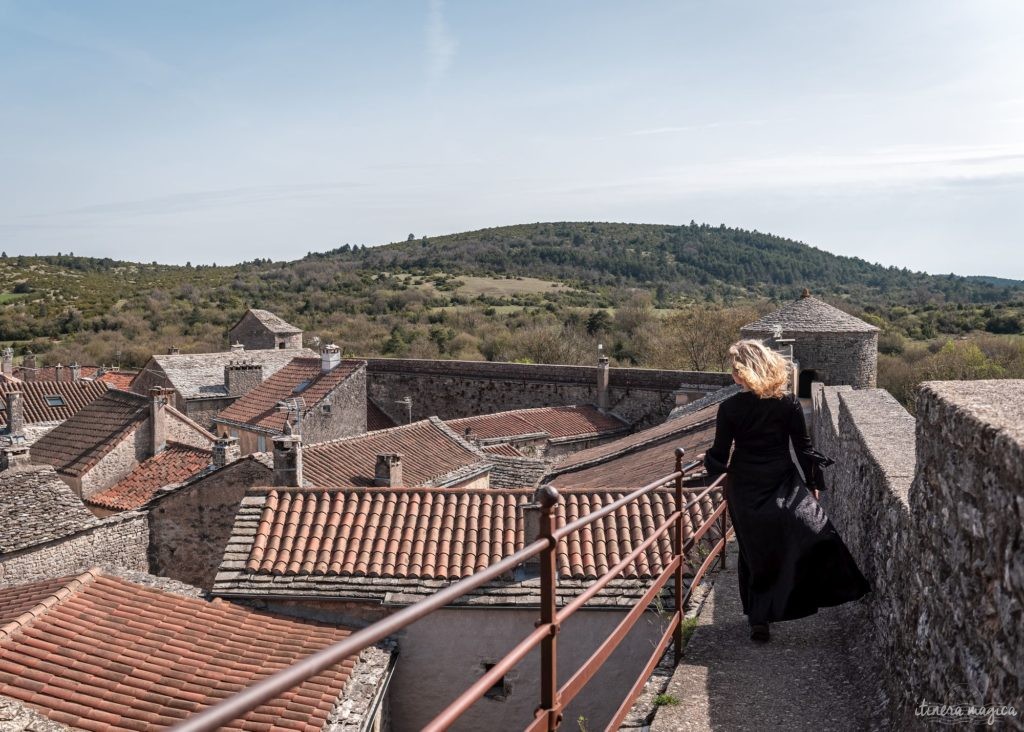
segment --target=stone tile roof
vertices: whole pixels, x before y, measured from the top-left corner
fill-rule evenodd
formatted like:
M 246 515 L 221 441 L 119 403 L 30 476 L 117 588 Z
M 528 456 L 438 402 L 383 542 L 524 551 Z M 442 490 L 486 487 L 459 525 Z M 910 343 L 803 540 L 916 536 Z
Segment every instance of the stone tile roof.
M 285 489 L 254 489 L 243 499 L 214 589 L 214 594 L 256 596 L 289 594 L 383 600 L 391 593 L 416 595 L 481 570 L 523 547 L 526 540 L 521 508 L 532 500 L 533 490 L 494 490 L 353 488 L 321 490 Z M 643 542 L 674 509 L 674 496 L 671 490 L 657 490 L 559 543 L 557 554 L 560 590 L 571 596 Z M 560 526 L 621 497 L 628 491 L 563 491 L 557 514 Z M 627 568 L 618 588 L 657 576 L 672 556 L 669 537 L 663 538 Z M 691 508 L 684 526 L 687 537 L 702 524 L 722 499 L 717 495 Z M 490 586 L 485 594 L 495 591 L 507 601 L 502 589 L 516 590 L 510 581 Z M 536 600 L 534 587 L 524 593 Z
M 391 428 L 396 426 L 395 422 L 369 398 L 367 398 L 367 430 L 372 431 Z
M 373 486 L 377 454 L 384 453 L 402 453 L 403 478 L 408 485 L 446 485 L 464 480 L 490 470 L 491 464 L 482 452 L 463 440 L 442 422 L 434 417 L 399 427 L 367 433 L 363 435 L 320 443 L 303 448 L 303 474 L 308 483 L 319 486 Z
M 133 393 L 110 389 L 100 397 L 81 409 L 72 417 L 49 432 L 31 446 L 31 457 L 34 462 L 52 465 L 60 472 L 75 477 L 83 475 L 116 445 L 129 430 L 149 418 L 149 398 Z
M 800 332 L 804 333 L 825 332 L 851 332 L 864 333 L 877 332 L 878 328 L 840 310 L 831 305 L 811 296 L 805 296 L 789 303 L 777 310 L 741 328 L 741 333 L 771 333 L 777 325 L 782 325 L 783 333 Z
M 251 314 L 258 320 L 269 330 L 276 334 L 290 334 L 301 333 L 302 330 L 288 323 L 278 316 L 270 311 L 259 309 L 249 309 L 247 312 Z
M 31 465 L 0 472 L 0 555 L 63 537 L 94 525 L 99 522 L 86 508 L 82 502 L 64 482 L 60 480 L 52 467 Z
M 141 463 L 124 478 L 113 486 L 89 497 L 87 503 L 104 508 L 118 510 L 133 510 L 143 506 L 158 493 L 161 488 L 179 485 L 211 466 L 211 451 L 175 443 L 168 443 L 164 450 Z
M 297 357 L 318 357 L 312 350 L 303 349 L 263 349 L 238 352 L 232 351 L 202 354 L 153 355 L 151 362 L 158 366 L 178 394 L 184 399 L 222 398 L 227 396 L 224 380 L 224 367 L 233 361 L 242 359 L 263 366 L 262 378 L 267 379 Z
M 289 363 L 223 410 L 214 418 L 214 422 L 225 422 L 249 426 L 280 434 L 289 415 L 278 409 L 278 403 L 295 397 L 302 397 L 307 410 L 311 410 L 354 373 L 365 366 L 365 361 L 344 360 L 327 373 L 322 372 L 321 358 L 292 358 Z
M 644 485 L 672 472 L 675 464 L 674 449 L 683 446 L 689 457 L 694 458 L 708 449 L 713 443 L 718 404 L 716 403 L 679 418 L 608 443 L 576 453 L 553 467 L 545 479 L 560 489 L 566 488 L 609 489 Z
M 450 420 L 446 423 L 459 434 L 464 434 L 467 429 L 471 430 L 470 436 L 477 439 L 490 440 L 529 435 L 545 435 L 554 439 L 583 437 L 628 431 L 629 425 L 614 415 L 603 413 L 592 405 L 577 405 L 523 409 Z
M 707 407 L 723 402 L 728 398 L 742 391 L 742 387 L 736 384 L 727 386 L 689 403 L 675 407 L 670 413 L 665 421 L 674 421 L 694 412 L 699 411 Z
M 88 730 L 162 730 L 294 662 L 350 635 L 349 629 L 259 612 L 217 600 L 209 602 L 143 586 L 93 570 L 68 579 L 18 618 L 0 627 L 0 693 L 30 706 L 56 722 Z M 350 658 L 223 727 L 238 730 L 321 730 L 350 676 L 355 660 Z M 18 588 L 3 588 L 0 595 L 23 591 Z
M 104 394 L 110 386 L 102 381 L 92 381 L 80 380 L 68 382 L 44 381 L 33 381 L 12 385 L 0 385 L 0 395 L 6 405 L 6 394 L 12 391 L 21 391 L 25 423 L 56 422 L 66 420 L 90 403 Z M 59 396 L 64 406 L 51 406 L 46 397 Z M 6 427 L 6 411 L 0 411 L 0 427 Z

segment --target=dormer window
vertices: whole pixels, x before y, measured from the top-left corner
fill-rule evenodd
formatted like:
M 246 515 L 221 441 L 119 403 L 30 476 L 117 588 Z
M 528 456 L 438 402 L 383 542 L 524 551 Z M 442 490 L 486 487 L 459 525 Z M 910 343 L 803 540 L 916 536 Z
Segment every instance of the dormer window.
M 63 397 L 55 394 L 56 395 L 45 395 L 44 398 L 48 406 L 53 407 L 66 407 L 67 405 Z

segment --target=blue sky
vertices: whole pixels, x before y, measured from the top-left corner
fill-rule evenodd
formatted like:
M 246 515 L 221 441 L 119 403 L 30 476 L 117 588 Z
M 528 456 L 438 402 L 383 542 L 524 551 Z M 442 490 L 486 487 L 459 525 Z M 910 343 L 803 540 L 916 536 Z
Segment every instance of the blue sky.
M 825 3 L 815 2 L 364 2 L 14 2 L 0 0 L 0 244 L 9 254 L 69 252 L 145 261 L 227 263 L 259 257 L 290 259 L 345 243 L 372 245 L 417 236 L 536 221 L 589 220 L 649 223 L 722 223 L 791 237 L 833 252 L 930 272 L 1024 276 L 1024 3 L 1014 0 Z

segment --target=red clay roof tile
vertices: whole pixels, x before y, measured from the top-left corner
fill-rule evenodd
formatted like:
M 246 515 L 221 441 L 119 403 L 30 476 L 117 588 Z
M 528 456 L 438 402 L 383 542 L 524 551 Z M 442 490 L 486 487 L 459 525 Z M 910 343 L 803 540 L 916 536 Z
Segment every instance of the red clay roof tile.
M 163 451 L 139 464 L 134 470 L 114 486 L 93 495 L 86 499 L 86 503 L 110 509 L 121 510 L 133 510 L 145 505 L 162 487 L 180 484 L 211 465 L 211 451 L 174 443 L 169 443 Z
M 510 438 L 515 436 L 543 433 L 554 439 L 627 431 L 628 425 L 617 417 L 602 412 L 590 405 L 577 405 L 523 409 L 450 420 L 446 423 L 460 435 L 467 429 L 471 430 L 471 436 L 480 439 Z
M 75 588 L 47 609 L 37 605 L 37 616 L 14 629 L 0 627 L 0 693 L 27 703 L 55 721 L 83 729 L 126 730 L 164 728 L 291 663 L 349 635 L 350 630 L 253 611 L 224 602 L 211 603 L 145 587 L 93 571 L 87 583 L 80 578 L 63 578 L 59 586 Z M 224 727 L 228 729 L 249 729 L 262 720 L 270 720 L 275 729 L 320 730 L 350 674 L 355 660 L 351 658 Z M 53 581 L 0 589 L 0 608 L 22 606 L 30 597 L 53 592 Z

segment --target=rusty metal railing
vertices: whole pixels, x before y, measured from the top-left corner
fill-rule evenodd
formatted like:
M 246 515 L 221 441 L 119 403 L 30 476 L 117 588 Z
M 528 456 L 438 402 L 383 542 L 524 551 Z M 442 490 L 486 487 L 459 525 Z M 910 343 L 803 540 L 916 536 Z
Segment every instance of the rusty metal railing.
M 620 725 L 670 643 L 674 643 L 675 663 L 680 661 L 683 643 L 682 617 L 691 594 L 717 558 L 725 567 L 728 518 L 726 497 L 685 542 L 684 521 L 690 509 L 722 488 L 723 475 L 706 487 L 695 488 L 684 486 L 684 478 L 703 464 L 703 455 L 685 465 L 683 448 L 676 449 L 675 471 L 557 529 L 557 490 L 547 485 L 538 490 L 542 516 L 538 537 L 519 551 L 435 593 L 266 678 L 175 726 L 175 732 L 208 732 L 243 715 L 319 673 L 508 572 L 532 557 L 540 555 L 540 617 L 534 630 L 423 728 L 435 732 L 449 727 L 534 648 L 541 646 L 540 704 L 527 731 L 556 730 L 562 721 L 562 711 L 603 665 L 670 580 L 674 579 L 674 612 L 665 631 L 644 668 L 606 729 L 613 730 Z M 670 483 L 675 487 L 675 510 L 637 547 L 563 608 L 557 608 L 556 560 L 558 541 L 647 494 Z M 557 685 L 557 639 L 562 624 L 671 529 L 672 533 L 672 560 L 611 634 L 563 685 Z M 684 591 L 686 558 L 715 524 L 720 524 L 719 536 Z M 686 503 L 682 500 L 686 494 L 696 494 Z

